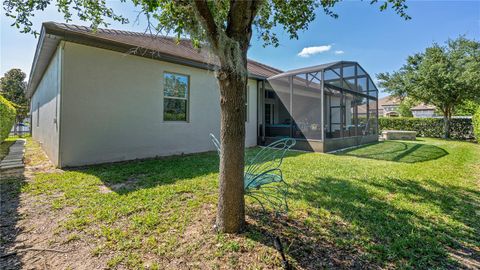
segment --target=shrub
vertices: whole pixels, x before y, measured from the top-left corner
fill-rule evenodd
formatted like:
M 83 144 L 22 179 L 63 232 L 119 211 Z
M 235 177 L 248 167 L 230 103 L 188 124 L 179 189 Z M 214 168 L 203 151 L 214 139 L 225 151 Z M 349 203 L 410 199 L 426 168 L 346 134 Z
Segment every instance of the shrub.
M 408 118 L 400 117 L 398 118 L 379 118 L 379 130 L 402 130 L 417 131 L 417 136 L 424 137 L 429 137 L 442 138 L 443 134 L 443 118 Z M 472 119 L 468 118 L 453 118 L 450 122 L 450 138 L 460 140 L 469 140 L 473 139 L 473 132 Z
M 1 142 L 6 138 L 7 138 L 10 131 L 15 122 L 16 114 L 16 110 L 13 104 L 2 96 L 0 94 L 0 142 Z
M 474 115 L 473 116 L 472 122 L 474 131 L 473 132 L 478 143 L 479 142 L 480 144 L 480 107 L 479 105 Z

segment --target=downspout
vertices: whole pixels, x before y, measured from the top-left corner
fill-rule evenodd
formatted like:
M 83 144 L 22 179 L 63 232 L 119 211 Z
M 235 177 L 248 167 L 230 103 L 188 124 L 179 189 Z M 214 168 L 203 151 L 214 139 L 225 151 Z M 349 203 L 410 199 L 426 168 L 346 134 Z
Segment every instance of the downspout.
M 293 138 L 293 76 L 290 75 L 289 77 L 290 99 L 289 103 L 290 115 L 290 138 Z
M 376 130 L 377 140 L 378 142 L 379 130 L 379 123 L 378 106 L 379 105 L 378 98 L 378 89 L 376 92 L 376 99 L 377 97 L 376 102 Z
M 266 129 L 265 124 L 265 87 L 266 79 L 263 79 L 261 83 L 262 86 L 260 96 L 261 105 L 260 103 L 261 113 L 262 130 L 261 133 L 262 133 L 261 142 L 263 145 L 265 142 L 265 133 Z
M 326 116 L 325 113 L 325 108 L 324 103 L 325 105 L 324 98 L 324 70 L 321 70 L 321 113 L 322 115 L 321 120 L 321 124 L 322 132 L 321 136 L 323 144 L 325 143 L 325 125 L 324 121 Z

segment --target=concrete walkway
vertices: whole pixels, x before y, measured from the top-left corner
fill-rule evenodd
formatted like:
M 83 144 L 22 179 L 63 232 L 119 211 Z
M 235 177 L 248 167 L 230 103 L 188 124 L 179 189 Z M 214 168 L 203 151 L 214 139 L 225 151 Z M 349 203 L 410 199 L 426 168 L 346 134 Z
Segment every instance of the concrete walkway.
M 15 143 L 10 146 L 9 151 L 7 155 L 0 163 L 0 170 L 16 169 L 20 168 L 24 168 L 24 164 L 23 160 L 25 151 L 25 146 L 26 140 L 24 139 L 18 139 Z

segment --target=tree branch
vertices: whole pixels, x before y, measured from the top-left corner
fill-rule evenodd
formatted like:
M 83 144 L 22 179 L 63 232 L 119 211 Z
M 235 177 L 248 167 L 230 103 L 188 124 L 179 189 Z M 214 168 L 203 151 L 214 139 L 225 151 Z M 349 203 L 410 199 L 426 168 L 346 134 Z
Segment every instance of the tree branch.
M 230 3 L 230 7 L 228 16 L 226 34 L 227 32 L 227 36 L 234 38 L 235 40 L 243 42 L 245 40 L 249 43 L 252 33 L 251 26 L 259 9 L 265 0 L 251 0 L 253 1 L 232 0 Z M 241 45 L 248 47 L 249 44 L 243 44 Z
M 196 13 L 200 20 L 204 28 L 207 33 L 207 37 L 214 48 L 218 50 L 220 41 L 219 36 L 219 29 L 217 25 L 206 0 L 198 0 L 194 1 Z

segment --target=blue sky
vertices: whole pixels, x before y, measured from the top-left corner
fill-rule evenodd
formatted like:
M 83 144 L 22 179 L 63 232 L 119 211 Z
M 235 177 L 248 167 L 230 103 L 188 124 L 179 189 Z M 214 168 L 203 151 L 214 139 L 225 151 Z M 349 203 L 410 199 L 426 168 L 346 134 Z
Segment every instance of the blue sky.
M 465 35 L 469 38 L 480 40 L 480 0 L 475 1 L 406 1 L 409 7 L 407 11 L 413 20 L 406 21 L 391 11 L 380 12 L 377 5 L 369 5 L 368 1 L 347 1 L 337 4 L 334 10 L 341 16 L 337 19 L 330 18 L 319 11 L 316 20 L 310 25 L 309 29 L 301 32 L 298 40 L 290 40 L 282 29 L 277 29 L 281 44 L 278 48 L 269 47 L 263 48 L 262 43 L 254 36 L 252 40 L 252 45 L 249 51 L 249 57 L 260 62 L 285 70 L 315 65 L 336 60 L 350 60 L 359 62 L 372 76 L 380 72 L 397 70 L 404 62 L 407 56 L 423 50 L 434 42 L 442 43 L 449 38 L 454 38 L 460 35 Z M 29 73 L 37 41 L 32 34 L 22 34 L 15 28 L 10 26 L 11 20 L 2 13 L 1 18 L 0 49 L 0 70 L 1 74 L 12 68 L 17 67 Z M 136 8 L 118 1 L 108 1 L 110 5 L 118 11 L 131 19 L 132 23 L 126 25 L 112 24 L 111 28 L 135 31 L 145 31 L 145 25 L 141 18 L 139 23 L 133 24 L 137 13 Z M 35 27 L 40 30 L 41 21 L 55 21 L 62 22 L 63 18 L 54 8 L 50 8 L 45 12 L 36 14 L 34 21 Z M 71 23 L 88 25 L 88 23 L 75 20 Z

